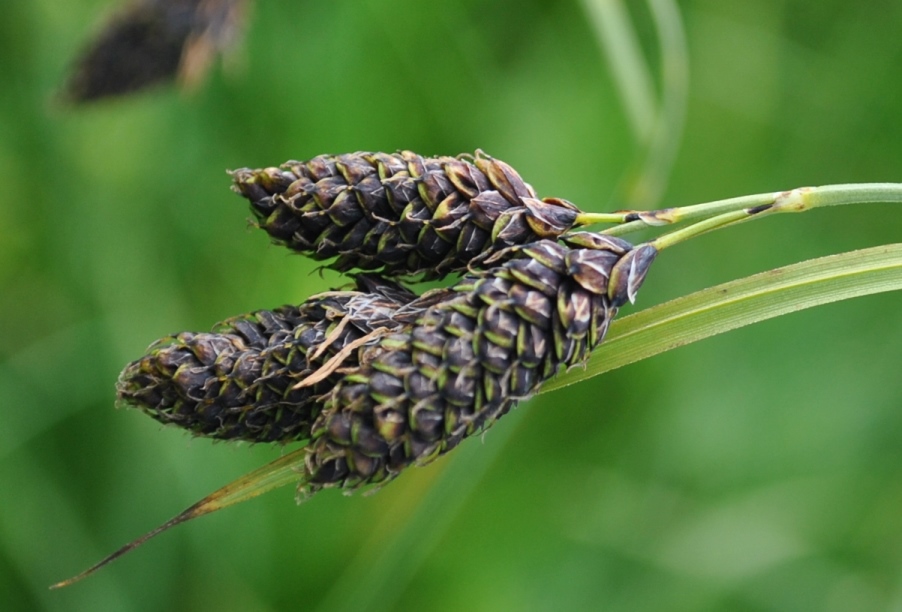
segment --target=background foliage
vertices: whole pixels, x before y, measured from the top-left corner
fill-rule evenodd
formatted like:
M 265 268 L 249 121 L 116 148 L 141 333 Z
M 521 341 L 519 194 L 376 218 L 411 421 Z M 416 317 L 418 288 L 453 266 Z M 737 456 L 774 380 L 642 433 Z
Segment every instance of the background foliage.
M 279 455 L 280 449 L 194 442 L 134 412 L 113 410 L 113 384 L 120 368 L 159 336 L 182 329 L 202 330 L 233 314 L 292 301 L 342 282 L 338 276 L 268 244 L 264 234 L 246 228 L 243 202 L 229 192 L 225 168 L 268 165 L 328 152 L 409 148 L 425 154 L 450 154 L 482 148 L 515 166 L 542 194 L 566 197 L 588 210 L 616 209 L 641 149 L 584 7 L 575 1 L 268 0 L 257 4 L 244 48 L 243 71 L 215 74 L 193 97 L 170 90 L 76 111 L 49 103 L 70 60 L 110 2 L 33 0 L 6 5 L 0 27 L 0 446 L 0 604 L 3 609 L 414 609 L 457 610 L 902 609 L 902 330 L 898 294 L 875 296 L 791 315 L 672 352 L 531 401 L 490 431 L 429 468 L 412 471 L 377 495 L 346 498 L 332 491 L 296 508 L 288 488 L 177 529 L 85 582 L 60 592 L 45 590 L 214 489 Z M 902 2 L 681 1 L 691 76 L 684 136 L 663 200 L 646 206 L 677 205 L 811 184 L 899 180 L 902 160 L 902 39 L 898 35 Z M 722 281 L 819 255 L 895 241 L 902 235 L 902 213 L 875 205 L 776 218 L 702 238 L 659 257 L 639 298 L 640 308 Z M 656 74 L 658 42 L 646 4 L 629 1 L 630 19 Z

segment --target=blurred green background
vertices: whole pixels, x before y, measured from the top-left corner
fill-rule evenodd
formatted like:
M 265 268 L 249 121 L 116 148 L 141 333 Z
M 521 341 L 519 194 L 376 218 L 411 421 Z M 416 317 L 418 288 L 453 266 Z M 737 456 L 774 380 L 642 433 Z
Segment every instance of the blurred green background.
M 902 610 L 902 322 L 899 295 L 889 294 L 813 309 L 687 347 L 528 402 L 486 434 L 429 467 L 412 471 L 374 496 L 324 493 L 298 508 L 288 488 L 175 529 L 80 584 L 51 593 L 46 586 L 80 570 L 224 484 L 280 455 L 278 448 L 216 444 L 161 427 L 137 412 L 112 408 L 118 371 L 156 338 L 178 330 L 204 330 L 227 316 L 293 301 L 342 282 L 339 276 L 274 246 L 247 225 L 243 201 L 229 193 L 226 168 L 271 165 L 324 153 L 407 148 L 429 155 L 485 150 L 515 166 L 540 194 L 566 197 L 588 210 L 679 205 L 806 185 L 902 180 L 902 1 L 704 0 L 678 2 L 682 23 L 666 15 L 670 0 L 629 1 L 619 26 L 613 0 L 454 0 L 434 4 L 415 0 L 266 0 L 255 5 L 237 71 L 215 73 L 194 96 L 166 88 L 134 98 L 73 111 L 49 103 L 74 55 L 113 4 L 102 0 L 6 2 L 0 27 L 0 604 L 2 610 L 390 610 Z M 660 256 L 638 300 L 640 308 L 723 281 L 817 256 L 900 240 L 902 210 L 873 205 L 774 218 L 704 237 Z M 626 90 L 613 67 L 629 57 L 631 32 L 650 74 L 629 70 L 627 81 L 652 93 L 650 109 Z M 661 110 L 666 122 L 649 131 L 649 111 Z M 627 36 L 598 38 L 603 25 Z M 688 64 L 678 54 L 681 32 L 688 50 Z

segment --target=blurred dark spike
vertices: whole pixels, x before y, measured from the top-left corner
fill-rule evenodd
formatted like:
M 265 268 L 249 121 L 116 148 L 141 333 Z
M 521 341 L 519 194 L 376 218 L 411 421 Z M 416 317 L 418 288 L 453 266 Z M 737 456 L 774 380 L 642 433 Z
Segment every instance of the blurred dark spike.
M 63 102 L 76 105 L 107 98 L 127 95 L 177 79 L 184 87 L 196 87 L 209 70 L 215 57 L 231 48 L 237 40 L 245 22 L 249 0 L 135 0 L 110 18 L 76 60 L 61 94 Z

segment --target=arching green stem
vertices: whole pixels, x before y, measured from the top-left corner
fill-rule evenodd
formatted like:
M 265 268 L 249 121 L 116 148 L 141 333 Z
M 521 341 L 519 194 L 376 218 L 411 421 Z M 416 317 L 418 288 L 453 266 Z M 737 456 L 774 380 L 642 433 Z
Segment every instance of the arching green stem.
M 902 183 L 867 183 L 863 184 L 846 184 L 799 188 L 787 191 L 752 195 L 715 201 L 696 205 L 645 211 L 621 211 L 601 215 L 585 214 L 578 218 L 579 223 L 622 223 L 601 232 L 608 235 L 621 236 L 648 227 L 668 225 L 703 219 L 704 223 L 692 231 L 667 240 L 660 244 L 668 246 L 718 227 L 776 212 L 803 212 L 811 209 L 852 204 L 902 202 Z

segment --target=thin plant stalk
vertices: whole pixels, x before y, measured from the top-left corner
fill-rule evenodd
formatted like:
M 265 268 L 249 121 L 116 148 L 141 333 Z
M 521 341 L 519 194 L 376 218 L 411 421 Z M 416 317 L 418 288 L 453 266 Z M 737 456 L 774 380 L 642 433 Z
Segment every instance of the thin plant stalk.
M 725 224 L 774 213 L 791 212 L 803 212 L 817 208 L 855 204 L 882 203 L 902 203 L 902 183 L 865 183 L 861 184 L 844 184 L 797 188 L 792 190 L 758 194 L 720 200 L 694 205 L 645 211 L 627 210 L 610 213 L 582 213 L 577 219 L 577 224 L 586 225 L 607 223 L 620 224 L 600 232 L 612 236 L 623 236 L 645 228 L 672 225 L 690 221 L 704 220 L 730 213 L 738 213 L 733 217 L 724 217 L 725 221 L 716 223 L 704 231 L 708 231 Z M 695 236 L 696 232 L 686 235 L 686 239 Z

